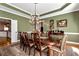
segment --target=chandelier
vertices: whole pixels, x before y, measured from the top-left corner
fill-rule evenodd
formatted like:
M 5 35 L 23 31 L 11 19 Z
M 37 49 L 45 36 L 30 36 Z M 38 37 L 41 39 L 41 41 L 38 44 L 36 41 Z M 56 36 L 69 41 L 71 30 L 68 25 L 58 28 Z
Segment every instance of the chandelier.
M 37 13 L 36 7 L 37 3 L 33 3 L 35 4 L 35 8 L 34 15 L 32 15 L 32 19 L 31 19 L 33 26 L 34 24 L 34 28 L 36 31 L 36 26 L 39 21 L 39 16 L 35 13 Z

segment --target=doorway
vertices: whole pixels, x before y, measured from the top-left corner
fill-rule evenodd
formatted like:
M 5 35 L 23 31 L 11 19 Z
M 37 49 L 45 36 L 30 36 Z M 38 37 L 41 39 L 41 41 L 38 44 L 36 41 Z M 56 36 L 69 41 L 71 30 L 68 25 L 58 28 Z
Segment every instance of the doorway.
M 18 36 L 17 27 L 17 20 L 14 20 L 6 18 L 0 18 L 0 45 L 3 46 L 11 44 L 17 42 L 17 34 Z
M 0 18 L 0 46 L 4 46 L 10 44 L 11 42 L 11 20 L 7 20 L 3 19 Z

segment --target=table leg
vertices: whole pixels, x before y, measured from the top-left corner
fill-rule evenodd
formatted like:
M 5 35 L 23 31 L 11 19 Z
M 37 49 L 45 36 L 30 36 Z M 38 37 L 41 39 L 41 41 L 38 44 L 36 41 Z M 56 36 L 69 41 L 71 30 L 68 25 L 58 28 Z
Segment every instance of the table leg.
M 52 53 L 51 47 L 53 46 L 48 45 L 48 47 L 47 56 L 51 56 L 52 55 L 51 51 Z

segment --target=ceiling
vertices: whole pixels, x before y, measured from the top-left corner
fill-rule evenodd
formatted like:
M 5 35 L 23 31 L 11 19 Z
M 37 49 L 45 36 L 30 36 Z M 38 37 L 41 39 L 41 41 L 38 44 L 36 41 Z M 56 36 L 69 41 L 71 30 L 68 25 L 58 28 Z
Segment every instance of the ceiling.
M 37 13 L 38 15 L 49 12 L 55 10 L 59 9 L 60 8 L 67 3 L 37 3 L 36 7 L 37 11 Z M 10 3 L 11 5 L 16 7 L 22 10 L 31 14 L 32 16 L 34 14 L 35 8 L 35 4 L 33 3 Z

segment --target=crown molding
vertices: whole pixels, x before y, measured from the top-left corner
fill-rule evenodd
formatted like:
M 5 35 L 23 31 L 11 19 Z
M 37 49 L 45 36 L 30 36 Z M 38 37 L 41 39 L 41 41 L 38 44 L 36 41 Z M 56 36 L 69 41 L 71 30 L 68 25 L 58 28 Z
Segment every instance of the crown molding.
M 30 16 L 31 14 L 31 13 L 27 11 L 27 12 L 24 10 L 18 7 L 16 7 L 16 6 L 9 3 L 2 3 L 2 5 L 15 10 L 18 11 L 19 11 Z M 66 3 L 66 4 L 58 9 L 51 11 L 41 14 L 40 13 L 40 17 L 43 16 L 56 12 L 62 10 L 66 7 L 72 3 Z
M 40 17 L 43 16 L 56 12 L 63 10 L 65 8 L 71 4 L 72 3 L 66 3 L 66 4 L 61 7 L 61 8 L 51 11 L 50 11 L 46 13 L 40 14 Z
M 9 3 L 0 3 L 0 5 L 4 6 L 9 8 L 20 12 L 30 16 L 31 14 L 28 12 L 27 12 L 24 10 L 11 4 Z
M 9 3 L 0 3 L 0 5 L 7 7 L 16 11 L 18 11 L 31 17 L 31 13 L 27 11 L 27 12 L 24 10 L 18 7 L 16 7 L 16 6 Z M 39 15 L 40 17 L 41 20 L 41 17 L 43 17 L 47 15 L 51 14 L 55 12 L 61 11 L 62 10 L 71 4 L 72 3 L 67 3 L 58 9 L 51 11 L 50 11 L 46 13 L 41 14 Z M 24 15 L 24 17 L 25 17 L 25 16 Z
M 7 7 L 2 5 L 2 3 L 0 3 L 0 11 L 3 11 L 9 13 L 16 15 L 29 19 L 31 19 L 31 16 L 28 15 L 20 12 Z
M 41 20 L 46 19 L 44 20 L 48 19 L 52 19 L 52 17 L 61 15 L 65 14 L 72 13 L 79 11 L 79 6 L 78 8 L 79 4 L 77 3 L 73 3 L 71 4 L 67 7 L 61 11 L 59 11 L 54 13 L 48 14 L 50 15 L 41 16 L 40 18 Z
M 27 18 L 26 16 L 24 16 L 17 14 L 13 13 L 9 11 L 4 10 L 0 10 L 0 11 L 8 13 L 19 16 L 25 18 L 29 20 L 31 18 Z

